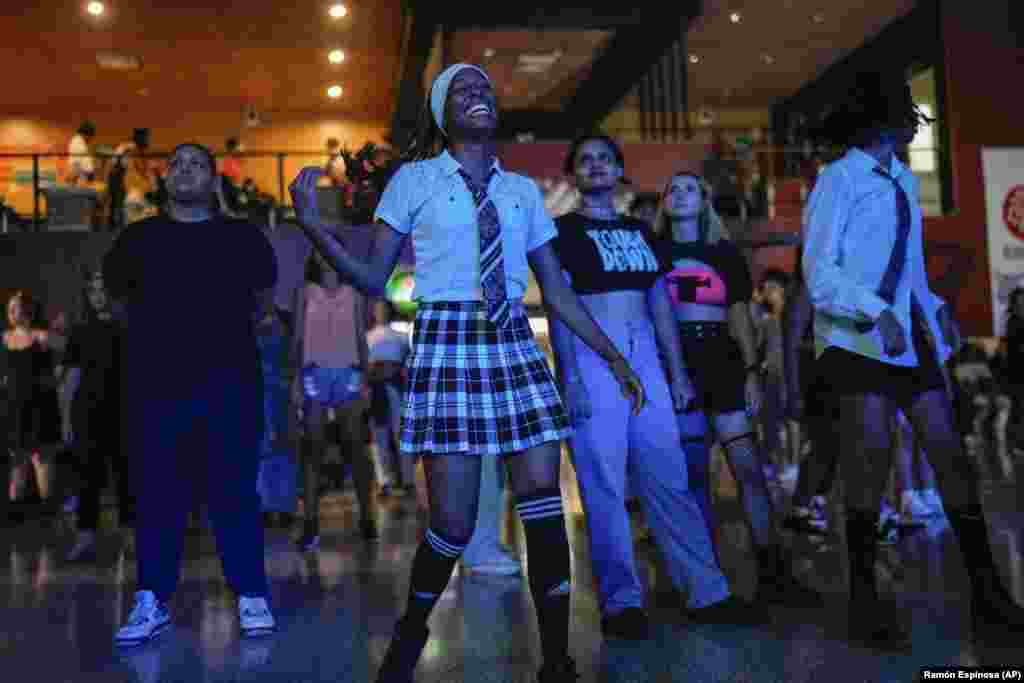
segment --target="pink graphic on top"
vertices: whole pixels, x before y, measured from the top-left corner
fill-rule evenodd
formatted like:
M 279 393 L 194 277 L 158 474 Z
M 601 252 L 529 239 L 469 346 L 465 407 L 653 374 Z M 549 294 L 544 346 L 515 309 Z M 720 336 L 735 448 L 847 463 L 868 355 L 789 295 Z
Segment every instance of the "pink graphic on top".
M 727 288 L 724 281 L 715 270 L 708 268 L 686 267 L 673 269 L 666 277 L 669 294 L 674 304 L 695 304 L 725 306 L 727 302 Z

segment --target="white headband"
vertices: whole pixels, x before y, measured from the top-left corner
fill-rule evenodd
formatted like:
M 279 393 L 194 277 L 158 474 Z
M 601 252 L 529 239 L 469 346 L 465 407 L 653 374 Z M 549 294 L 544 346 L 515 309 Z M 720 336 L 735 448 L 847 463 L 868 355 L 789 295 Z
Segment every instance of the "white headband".
M 489 77 L 481 68 L 474 65 L 463 63 L 457 63 L 448 67 L 437 77 L 432 85 L 430 99 L 431 110 L 435 123 L 442 132 L 447 134 L 444 127 L 444 112 L 449 88 L 456 75 L 464 69 L 474 69 L 479 73 L 490 83 Z

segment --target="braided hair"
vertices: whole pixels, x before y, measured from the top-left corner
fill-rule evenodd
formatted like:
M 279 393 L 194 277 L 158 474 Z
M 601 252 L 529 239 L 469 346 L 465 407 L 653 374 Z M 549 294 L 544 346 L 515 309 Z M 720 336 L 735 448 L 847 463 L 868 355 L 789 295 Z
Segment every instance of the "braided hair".
M 429 98 L 421 111 L 415 134 L 402 155 L 402 162 L 420 161 L 437 156 L 447 145 L 446 137 L 438 127 L 432 115 Z

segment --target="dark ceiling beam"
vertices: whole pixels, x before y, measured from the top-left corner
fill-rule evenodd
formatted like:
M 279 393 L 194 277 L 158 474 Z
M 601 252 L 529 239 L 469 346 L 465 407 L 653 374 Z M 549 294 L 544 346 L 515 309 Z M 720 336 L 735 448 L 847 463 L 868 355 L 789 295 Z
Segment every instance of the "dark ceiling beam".
M 576 89 L 565 110 L 565 115 L 574 121 L 578 131 L 587 131 L 596 127 L 646 75 L 684 34 L 693 18 L 701 14 L 702 0 L 688 0 L 661 6 L 657 13 L 645 13 L 645 20 L 642 26 L 620 28 L 615 34 L 607 46 L 594 61 L 588 78 Z
M 398 149 L 405 149 L 415 133 L 425 99 L 423 77 L 431 55 L 436 34 L 442 27 L 440 18 L 431 6 L 432 2 L 407 2 L 405 8 L 411 23 L 403 57 L 403 67 L 391 129 L 391 142 Z
M 635 0 L 631 3 L 611 4 L 606 8 L 595 8 L 593 3 L 576 2 L 571 5 L 563 3 L 545 3 L 551 6 L 531 6 L 527 3 L 493 2 L 461 3 L 446 3 L 442 10 L 444 23 L 454 29 L 465 30 L 537 29 L 560 30 L 614 30 L 626 27 L 641 27 L 652 10 L 665 4 L 663 0 Z

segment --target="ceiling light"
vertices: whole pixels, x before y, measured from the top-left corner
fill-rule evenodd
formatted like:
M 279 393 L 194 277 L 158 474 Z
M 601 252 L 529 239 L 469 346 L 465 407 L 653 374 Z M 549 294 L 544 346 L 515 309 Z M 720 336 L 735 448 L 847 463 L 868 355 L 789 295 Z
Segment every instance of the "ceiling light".
M 86 11 L 91 15 L 96 16 L 100 16 L 104 13 L 106 8 L 102 2 L 97 1 L 93 1 L 88 3 L 86 7 Z
M 136 56 L 105 50 L 96 53 L 96 59 L 98 66 L 104 69 L 116 71 L 136 71 L 140 69 L 142 65 L 141 60 Z
M 739 23 L 742 20 L 742 16 L 740 12 L 732 12 L 730 15 L 730 21 L 735 24 Z
M 492 58 L 495 54 L 495 50 L 492 48 L 486 48 L 483 52 L 483 56 L 486 58 Z
M 762 60 L 765 64 L 770 65 L 774 63 L 775 61 L 774 57 L 770 55 L 766 54 L 762 56 Z
M 342 3 L 337 3 L 330 7 L 329 11 L 329 15 L 334 19 L 338 19 L 342 18 L 346 16 L 348 11 L 346 7 Z
M 334 49 L 329 54 L 329 59 L 330 63 L 335 64 L 339 64 L 345 61 L 345 52 L 339 49 Z
M 329 98 L 336 99 L 342 97 L 343 90 L 340 85 L 331 85 L 327 90 L 327 94 Z
M 825 20 L 825 16 L 819 12 L 812 15 L 812 21 L 816 24 L 822 24 Z
M 696 64 L 700 62 L 700 57 L 696 54 L 690 54 L 689 57 L 689 62 L 692 64 Z

